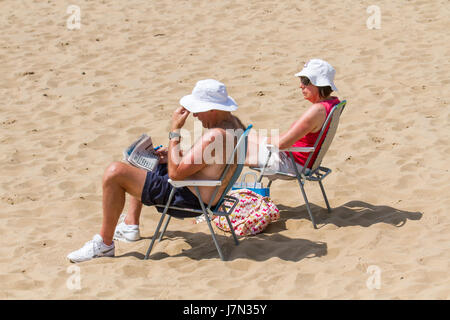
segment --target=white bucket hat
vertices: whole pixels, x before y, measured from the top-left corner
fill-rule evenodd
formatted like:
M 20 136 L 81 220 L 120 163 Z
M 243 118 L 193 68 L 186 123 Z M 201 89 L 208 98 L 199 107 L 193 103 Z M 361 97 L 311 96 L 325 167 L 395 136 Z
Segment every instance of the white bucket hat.
M 181 98 L 179 103 L 189 111 L 193 113 L 205 112 L 211 110 L 234 111 L 238 109 L 238 106 L 232 97 L 228 96 L 226 86 L 222 83 L 213 79 L 208 79 L 204 80 L 201 80 L 197 82 L 191 94 Z
M 335 69 L 327 62 L 323 60 L 319 59 L 311 59 L 305 64 L 303 69 L 298 73 L 294 74 L 297 77 L 303 76 L 308 78 L 313 85 L 322 87 L 323 86 L 330 86 L 333 91 L 339 91 L 334 84 Z

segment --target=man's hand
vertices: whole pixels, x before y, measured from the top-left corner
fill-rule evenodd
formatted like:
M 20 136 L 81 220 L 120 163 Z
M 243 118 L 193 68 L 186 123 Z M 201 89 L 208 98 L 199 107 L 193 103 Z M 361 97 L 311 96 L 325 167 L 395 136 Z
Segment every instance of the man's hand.
M 174 112 L 172 116 L 172 120 L 171 131 L 174 131 L 182 128 L 183 127 L 186 120 L 190 113 L 190 112 L 183 107 L 178 107 Z
M 168 162 L 168 148 L 166 147 L 162 147 L 156 151 L 156 153 L 159 157 L 159 163 L 163 164 Z

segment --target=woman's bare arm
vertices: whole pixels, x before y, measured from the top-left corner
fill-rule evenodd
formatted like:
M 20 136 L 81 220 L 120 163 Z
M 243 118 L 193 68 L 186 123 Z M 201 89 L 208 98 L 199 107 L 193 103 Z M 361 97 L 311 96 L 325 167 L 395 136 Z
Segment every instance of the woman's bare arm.
M 307 134 L 311 132 L 316 132 L 320 129 L 324 122 L 326 117 L 326 112 L 324 106 L 318 103 L 311 106 L 301 117 L 292 124 L 288 131 L 280 135 L 277 147 L 281 150 L 291 147 L 294 143 L 303 137 Z M 268 138 L 267 143 L 270 144 L 276 144 L 276 139 L 272 138 Z

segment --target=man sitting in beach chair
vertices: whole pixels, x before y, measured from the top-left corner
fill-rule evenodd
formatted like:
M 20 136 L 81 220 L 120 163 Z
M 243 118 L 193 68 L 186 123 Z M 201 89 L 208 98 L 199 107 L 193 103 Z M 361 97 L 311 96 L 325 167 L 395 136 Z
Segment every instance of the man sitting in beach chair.
M 168 148 L 159 149 L 160 163 L 154 171 L 149 172 L 121 162 L 115 162 L 108 166 L 103 177 L 103 219 L 100 233 L 96 235 L 80 249 L 71 253 L 67 257 L 72 262 L 80 262 L 103 256 L 114 256 L 114 240 L 134 241 L 140 239 L 139 230 L 139 221 L 142 205 L 166 205 L 170 193 L 173 187 L 169 184 L 168 179 L 177 180 L 217 180 L 221 175 L 226 165 L 227 142 L 233 141 L 232 150 L 237 140 L 235 134 L 237 130 L 244 131 L 244 127 L 240 120 L 230 113 L 238 108 L 236 103 L 227 93 L 226 87 L 216 80 L 209 79 L 198 81 L 191 95 L 184 96 L 180 101 L 181 106 L 172 115 L 171 129 Z M 190 113 L 200 120 L 203 127 L 208 129 L 196 143 L 184 155 L 180 149 L 180 131 Z M 171 204 L 176 207 L 190 207 L 196 209 L 201 209 L 198 199 L 194 193 L 193 187 L 176 188 Z M 234 169 L 229 170 L 219 191 L 213 199 L 212 204 L 216 204 L 228 182 L 232 177 L 237 164 L 234 164 Z M 206 187 L 200 186 L 199 190 L 202 200 L 208 204 L 213 196 L 214 187 Z M 131 196 L 130 207 L 124 221 L 118 225 L 118 221 L 124 207 L 126 192 Z M 214 143 L 220 140 L 224 143 Z

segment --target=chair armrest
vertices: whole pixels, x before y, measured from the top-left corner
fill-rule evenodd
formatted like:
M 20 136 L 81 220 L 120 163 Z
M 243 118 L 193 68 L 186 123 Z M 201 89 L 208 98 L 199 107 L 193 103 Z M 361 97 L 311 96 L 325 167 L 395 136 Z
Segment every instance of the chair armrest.
M 316 149 L 313 147 L 292 147 L 288 148 L 279 151 L 296 152 L 312 152 Z
M 266 146 L 269 151 L 273 152 L 277 152 L 279 151 L 278 148 L 271 144 L 267 144 Z
M 223 183 L 219 180 L 182 180 L 178 181 L 170 179 L 168 179 L 168 182 L 173 186 L 177 188 L 179 187 L 192 186 L 219 186 Z
M 286 151 L 289 152 L 312 152 L 314 151 L 314 147 L 292 147 L 280 150 L 276 147 L 274 145 L 268 144 L 267 147 L 268 150 L 272 152 Z

